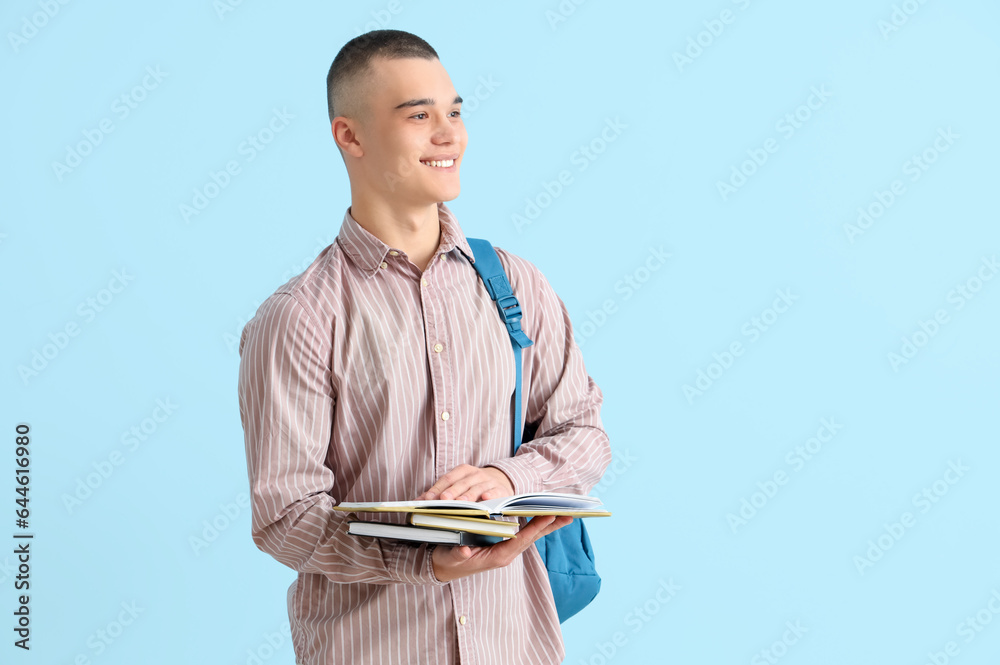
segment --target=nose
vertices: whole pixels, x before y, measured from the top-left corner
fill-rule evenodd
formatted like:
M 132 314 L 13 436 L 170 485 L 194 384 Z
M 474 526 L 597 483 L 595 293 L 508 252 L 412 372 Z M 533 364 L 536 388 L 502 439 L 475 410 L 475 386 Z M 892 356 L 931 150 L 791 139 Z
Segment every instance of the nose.
M 449 113 L 435 115 L 434 136 L 435 141 L 441 143 L 455 143 L 459 142 L 463 127 L 459 116 L 451 117 Z

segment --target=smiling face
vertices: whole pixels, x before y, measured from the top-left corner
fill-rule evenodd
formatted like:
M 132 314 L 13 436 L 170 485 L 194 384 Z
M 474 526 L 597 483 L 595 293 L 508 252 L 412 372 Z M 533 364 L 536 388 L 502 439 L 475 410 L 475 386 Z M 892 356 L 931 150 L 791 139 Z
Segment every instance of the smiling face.
M 460 112 L 461 100 L 440 60 L 416 58 L 391 59 L 377 58 L 372 63 L 373 72 L 356 90 L 364 97 L 364 112 L 357 118 L 336 117 L 331 127 L 344 154 L 352 189 L 409 206 L 429 205 L 456 198 L 460 191 L 459 172 L 468 138 Z

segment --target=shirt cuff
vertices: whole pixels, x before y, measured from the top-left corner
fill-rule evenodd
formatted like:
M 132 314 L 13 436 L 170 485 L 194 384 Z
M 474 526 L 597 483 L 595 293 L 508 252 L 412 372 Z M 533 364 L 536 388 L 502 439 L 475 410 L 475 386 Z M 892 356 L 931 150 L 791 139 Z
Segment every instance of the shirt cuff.
M 382 546 L 384 551 L 388 548 L 387 557 L 388 568 L 392 577 L 400 583 L 419 585 L 428 585 L 442 586 L 448 583 L 438 580 L 434 574 L 432 556 L 435 545 L 422 544 L 417 546 L 400 542 L 389 542 L 382 540 Z
M 536 492 L 540 491 L 540 476 L 536 469 L 528 461 L 525 457 L 516 456 L 489 463 L 485 466 L 497 468 L 507 475 L 513 486 L 514 495 Z

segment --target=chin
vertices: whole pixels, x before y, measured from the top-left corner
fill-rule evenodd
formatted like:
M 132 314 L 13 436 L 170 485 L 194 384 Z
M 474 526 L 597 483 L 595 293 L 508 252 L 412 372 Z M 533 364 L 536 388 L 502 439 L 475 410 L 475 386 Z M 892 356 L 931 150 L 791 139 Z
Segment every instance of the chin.
M 460 192 L 460 187 L 456 187 L 438 188 L 431 192 L 429 192 L 430 196 L 436 201 L 447 201 L 452 200 L 458 197 Z

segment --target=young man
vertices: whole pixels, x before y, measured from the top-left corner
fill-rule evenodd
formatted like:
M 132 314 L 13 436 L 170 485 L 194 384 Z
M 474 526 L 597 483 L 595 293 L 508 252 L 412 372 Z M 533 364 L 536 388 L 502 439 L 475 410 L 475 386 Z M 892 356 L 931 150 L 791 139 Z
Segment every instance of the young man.
M 434 50 L 418 36 L 395 30 L 378 30 L 350 40 L 333 61 L 327 81 L 331 129 L 349 174 L 352 199 L 337 237 L 306 270 L 270 295 L 242 332 L 239 395 L 252 499 L 252 538 L 259 548 L 300 573 L 288 591 L 288 609 L 297 661 L 309 665 L 340 663 L 491 663 L 537 665 L 562 662 L 564 649 L 547 574 L 533 541 L 572 521 L 565 517 L 534 517 L 512 540 L 481 548 L 418 545 L 346 535 L 347 521 L 356 515 L 331 510 L 338 502 L 450 498 L 476 501 L 534 491 L 588 492 L 600 479 L 612 456 L 600 416 L 602 393 L 586 372 L 566 308 L 534 264 L 501 249 L 496 250 L 524 311 L 522 327 L 535 344 L 524 349 L 522 397 L 525 424 L 536 433 L 512 456 L 512 399 L 515 371 L 510 340 L 494 304 L 470 262 L 473 255 L 455 216 L 443 202 L 456 198 L 467 135 L 460 115 L 461 101 Z

